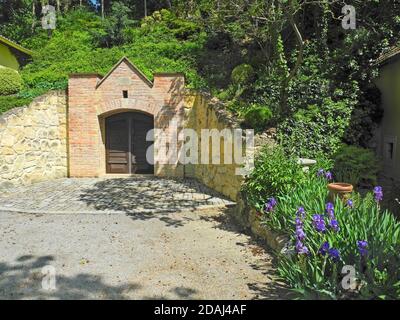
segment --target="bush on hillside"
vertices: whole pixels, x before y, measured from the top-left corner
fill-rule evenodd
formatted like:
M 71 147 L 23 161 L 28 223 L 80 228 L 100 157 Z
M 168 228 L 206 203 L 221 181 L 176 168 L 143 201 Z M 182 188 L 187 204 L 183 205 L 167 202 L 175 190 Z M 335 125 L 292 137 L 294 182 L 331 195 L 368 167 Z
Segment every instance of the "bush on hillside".
M 233 84 L 237 85 L 238 86 L 242 86 L 247 84 L 253 80 L 255 75 L 254 70 L 252 66 L 248 64 L 241 64 L 233 69 L 231 77 L 232 79 Z
M 32 98 L 22 98 L 15 96 L 0 96 L 0 115 L 3 113 L 7 112 L 9 110 L 14 108 L 28 105 L 32 102 Z
M 8 68 L 0 67 L 0 95 L 9 95 L 17 93 L 22 89 L 23 85 L 22 79 L 18 72 L 12 69 Z
M 256 131 L 261 131 L 267 127 L 271 120 L 273 116 L 272 112 L 268 107 L 264 106 L 253 105 L 249 110 L 248 109 L 244 115 L 244 124 L 248 127 L 255 130 Z

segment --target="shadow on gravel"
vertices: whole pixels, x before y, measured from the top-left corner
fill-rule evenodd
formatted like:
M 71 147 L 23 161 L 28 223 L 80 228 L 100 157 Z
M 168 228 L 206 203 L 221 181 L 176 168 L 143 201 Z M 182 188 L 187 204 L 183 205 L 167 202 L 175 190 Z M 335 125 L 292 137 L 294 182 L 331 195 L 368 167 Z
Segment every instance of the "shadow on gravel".
M 155 177 L 149 177 L 139 178 L 109 179 L 97 182 L 94 186 L 86 190 L 80 194 L 80 201 L 84 202 L 88 206 L 100 211 L 116 211 L 123 212 L 135 220 L 145 220 L 156 218 L 166 223 L 167 226 L 174 227 L 179 227 L 184 225 L 185 219 L 175 219 L 170 216 L 171 213 L 182 211 L 194 211 L 198 210 L 199 206 L 212 205 L 216 198 L 227 200 L 219 194 L 190 179 L 179 180 L 163 179 Z M 193 198 L 199 197 L 199 199 L 190 199 L 185 196 L 189 193 L 194 194 Z
M 236 242 L 236 245 L 243 248 L 250 248 L 253 255 L 258 256 L 256 255 L 262 256 L 266 253 L 272 258 L 271 262 L 266 260 L 261 263 L 255 264 L 250 264 L 250 267 L 261 272 L 265 275 L 265 283 L 248 283 L 247 286 L 255 295 L 254 299 L 269 300 L 286 300 L 295 298 L 293 294 L 286 285 L 278 281 L 277 281 L 275 272 L 277 265 L 276 254 L 266 245 L 265 241 L 256 238 L 246 229 L 238 225 L 234 218 L 233 212 L 234 208 L 227 208 L 222 211 L 221 215 L 213 216 L 204 216 L 200 218 L 211 223 L 211 221 L 215 222 L 214 228 L 218 228 L 222 230 L 239 234 L 245 234 L 248 236 L 248 240 L 244 242 Z
M 43 267 L 51 265 L 54 260 L 54 256 L 43 256 L 39 257 L 29 256 L 21 256 L 12 264 L 0 263 L 0 300 L 37 299 L 61 299 L 70 300 L 93 299 L 110 299 L 125 300 L 127 294 L 135 290 L 140 289 L 141 286 L 137 284 L 126 284 L 119 286 L 110 286 L 104 283 L 101 277 L 82 273 L 72 277 L 56 276 L 56 288 L 53 292 L 42 289 L 42 282 L 45 276 L 42 272 Z

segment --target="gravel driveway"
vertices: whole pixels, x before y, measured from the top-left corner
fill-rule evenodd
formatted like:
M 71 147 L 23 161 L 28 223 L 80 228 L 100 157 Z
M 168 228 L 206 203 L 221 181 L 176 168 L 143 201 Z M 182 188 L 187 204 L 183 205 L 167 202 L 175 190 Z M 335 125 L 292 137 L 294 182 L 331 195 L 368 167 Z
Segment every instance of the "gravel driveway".
M 240 232 L 229 219 L 228 209 L 205 207 L 201 210 L 139 214 L 97 212 L 93 213 L 22 213 L 0 210 L 0 299 L 266 299 L 284 298 L 286 292 L 274 280 L 270 255 L 249 237 Z M 42 286 L 43 275 L 42 271 L 44 266 L 54 266 L 56 273 L 56 286 L 54 290 L 45 290 Z

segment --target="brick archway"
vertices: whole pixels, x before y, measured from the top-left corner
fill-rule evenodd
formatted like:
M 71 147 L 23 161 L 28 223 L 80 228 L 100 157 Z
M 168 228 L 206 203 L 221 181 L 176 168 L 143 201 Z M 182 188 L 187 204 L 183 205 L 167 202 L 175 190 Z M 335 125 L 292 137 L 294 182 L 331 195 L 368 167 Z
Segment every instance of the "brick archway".
M 123 112 L 140 112 L 148 114 L 154 117 L 154 128 L 168 129 L 168 125 L 172 119 L 183 120 L 184 112 L 183 92 L 184 88 L 184 78 L 182 74 L 155 74 L 153 83 L 136 67 L 128 59 L 123 58 L 115 65 L 107 75 L 103 77 L 96 74 L 77 74 L 69 76 L 68 99 L 69 107 L 68 111 L 69 157 L 69 177 L 94 177 L 106 175 L 106 150 L 105 119 L 109 116 Z M 155 159 L 155 175 L 179 176 L 183 173 L 176 170 L 176 164 L 170 167 L 160 164 L 159 159 Z M 155 147 L 158 141 L 154 141 Z

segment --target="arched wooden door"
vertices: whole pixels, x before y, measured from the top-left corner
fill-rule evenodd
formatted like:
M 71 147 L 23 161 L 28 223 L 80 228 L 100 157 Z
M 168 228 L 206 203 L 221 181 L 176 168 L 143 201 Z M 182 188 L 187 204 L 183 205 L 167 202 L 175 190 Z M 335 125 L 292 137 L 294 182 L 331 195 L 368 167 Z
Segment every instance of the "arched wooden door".
M 122 174 L 154 174 L 154 166 L 147 161 L 146 155 L 147 149 L 154 143 L 151 141 L 146 141 L 146 136 L 149 130 L 154 129 L 154 117 L 145 114 L 136 112 L 127 112 L 111 116 L 106 119 L 106 169 L 107 173 Z

